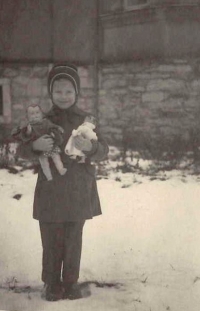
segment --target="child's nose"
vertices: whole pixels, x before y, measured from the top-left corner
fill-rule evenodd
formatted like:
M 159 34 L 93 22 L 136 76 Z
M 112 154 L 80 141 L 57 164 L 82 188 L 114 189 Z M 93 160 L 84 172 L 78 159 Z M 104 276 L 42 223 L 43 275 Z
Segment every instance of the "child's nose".
M 67 97 L 65 93 L 62 93 L 61 96 L 62 99 L 66 99 L 66 97 Z

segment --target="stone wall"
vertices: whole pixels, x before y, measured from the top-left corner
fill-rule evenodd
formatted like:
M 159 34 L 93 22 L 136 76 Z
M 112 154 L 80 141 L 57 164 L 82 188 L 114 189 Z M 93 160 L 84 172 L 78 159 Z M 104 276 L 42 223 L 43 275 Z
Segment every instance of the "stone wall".
M 21 65 L 5 64 L 0 66 L 0 77 L 9 79 L 10 83 L 10 88 L 12 109 L 11 113 L 12 113 L 11 119 L 12 121 L 12 125 L 16 125 L 22 120 L 26 118 L 26 107 L 32 103 L 39 103 L 45 113 L 51 108 L 51 101 L 48 95 L 47 88 L 47 76 L 48 72 L 52 65 Z M 93 72 L 92 67 L 88 68 L 79 67 L 79 72 L 81 79 L 82 89 L 79 104 L 82 108 L 88 111 L 93 112 L 94 95 L 93 86 Z
M 99 75 L 99 122 L 101 130 L 108 140 L 109 144 L 138 148 L 145 148 L 144 144 L 150 140 L 169 141 L 180 137 L 189 141 L 191 132 L 199 123 L 200 111 L 200 59 L 176 59 L 178 60 L 150 61 L 144 61 L 111 65 L 101 65 Z M 17 124 L 21 119 L 25 118 L 25 108 L 31 103 L 39 103 L 46 113 L 50 108 L 51 104 L 47 91 L 47 74 L 51 65 L 21 65 L 5 64 L 0 66 L 0 78 L 9 78 L 10 82 L 12 109 L 12 125 Z M 93 66 L 88 67 L 80 67 L 79 71 L 82 86 L 79 106 L 87 111 L 94 112 L 95 110 L 94 104 L 95 100 L 93 85 Z
M 151 61 L 112 65 L 114 66 L 105 66 L 101 68 L 99 117 L 102 128 L 110 143 L 120 144 L 126 147 L 145 148 L 145 144 L 152 140 L 169 143 L 182 140 L 187 143 L 191 139 L 191 134 L 198 124 L 200 116 L 200 59 L 185 60 L 177 59 L 178 60 Z

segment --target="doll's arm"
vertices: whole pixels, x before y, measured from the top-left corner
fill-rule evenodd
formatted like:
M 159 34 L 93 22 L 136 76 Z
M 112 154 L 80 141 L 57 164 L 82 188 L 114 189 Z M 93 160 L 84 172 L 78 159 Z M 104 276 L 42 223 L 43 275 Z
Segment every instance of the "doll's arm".
M 32 130 L 31 125 L 27 125 L 29 126 L 26 126 L 22 128 L 19 126 L 13 129 L 11 133 L 11 135 L 14 139 L 14 140 L 22 142 L 27 142 L 31 140 L 32 138 L 33 140 L 32 134 Z

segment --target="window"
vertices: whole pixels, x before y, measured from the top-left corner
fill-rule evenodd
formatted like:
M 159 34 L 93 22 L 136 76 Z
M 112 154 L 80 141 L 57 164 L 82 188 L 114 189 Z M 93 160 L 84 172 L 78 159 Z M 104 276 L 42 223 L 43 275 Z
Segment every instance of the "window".
M 9 79 L 3 78 L 1 79 L 0 80 L 0 123 L 10 123 L 11 121 L 11 105 L 10 88 L 10 83 Z
M 129 11 L 133 10 L 142 9 L 154 4 L 158 2 L 156 1 L 161 1 L 159 0 L 100 0 L 99 5 L 100 3 L 100 14 L 119 13 L 121 12 L 122 13 L 125 11 Z
M 143 8 L 150 4 L 150 0 L 124 0 L 124 9 L 127 10 L 133 10 Z

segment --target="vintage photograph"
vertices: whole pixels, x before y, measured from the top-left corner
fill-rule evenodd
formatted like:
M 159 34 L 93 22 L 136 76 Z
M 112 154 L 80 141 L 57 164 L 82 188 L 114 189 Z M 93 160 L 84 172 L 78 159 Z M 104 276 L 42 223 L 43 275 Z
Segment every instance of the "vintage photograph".
M 0 221 L 0 311 L 200 311 L 200 0 L 0 0 Z

